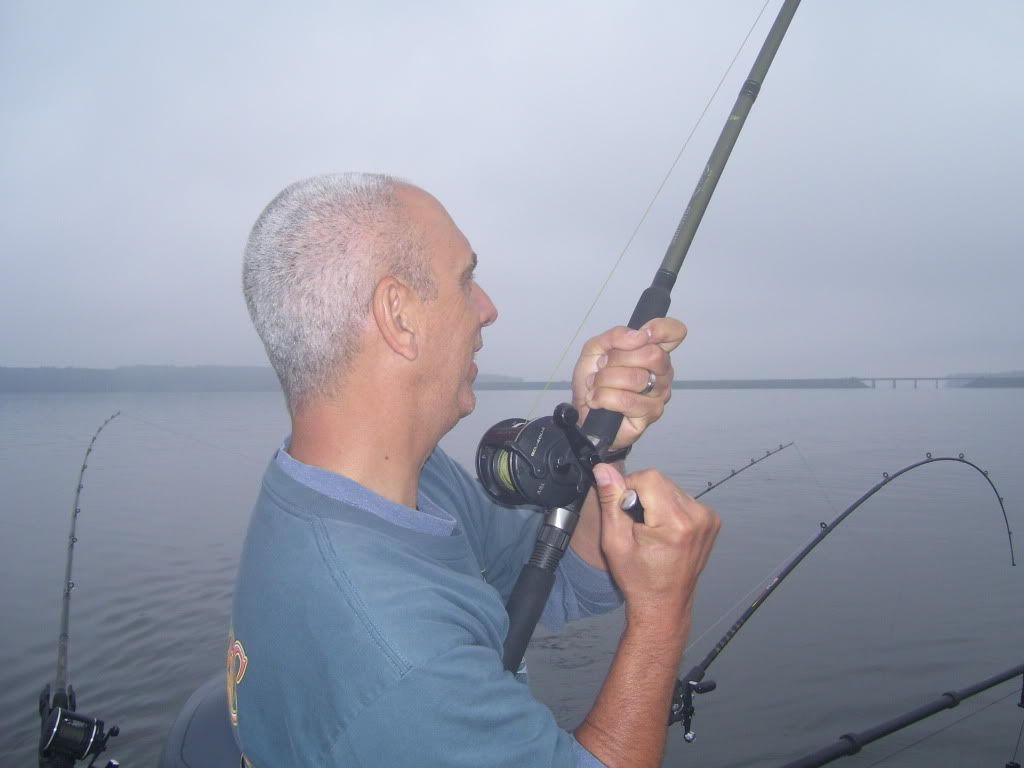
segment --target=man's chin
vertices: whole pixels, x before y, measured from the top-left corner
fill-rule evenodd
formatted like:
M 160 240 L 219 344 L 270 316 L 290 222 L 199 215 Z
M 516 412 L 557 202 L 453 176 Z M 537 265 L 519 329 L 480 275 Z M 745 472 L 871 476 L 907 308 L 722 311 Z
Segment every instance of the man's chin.
M 468 397 L 464 398 L 462 402 L 460 402 L 460 414 L 459 419 L 464 418 L 472 413 L 475 409 L 477 403 L 475 391 L 470 387 L 468 391 Z

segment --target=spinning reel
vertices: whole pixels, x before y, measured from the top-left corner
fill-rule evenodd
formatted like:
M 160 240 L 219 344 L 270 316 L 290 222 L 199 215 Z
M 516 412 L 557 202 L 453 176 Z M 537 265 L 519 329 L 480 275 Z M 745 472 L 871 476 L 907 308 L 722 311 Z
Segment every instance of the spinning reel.
M 561 403 L 551 416 L 534 420 L 508 419 L 498 423 L 484 434 L 478 447 L 476 462 L 478 476 L 487 493 L 500 504 L 508 506 L 533 505 L 546 509 L 532 554 L 522 569 L 506 605 L 509 618 L 509 627 L 504 646 L 503 663 L 506 670 L 516 672 L 520 667 L 527 645 L 553 586 L 555 570 L 568 545 L 579 518 L 579 512 L 587 493 L 594 482 L 593 468 L 599 463 L 622 460 L 628 451 L 607 452 L 599 449 L 577 426 L 579 414 L 570 404 Z M 633 493 L 634 504 L 626 510 L 642 521 L 642 508 Z M 607 432 L 614 436 L 618 426 L 616 422 Z
M 579 412 L 567 402 L 555 407 L 553 415 L 539 418 L 531 421 L 515 418 L 503 420 L 489 429 L 479 443 L 476 459 L 477 474 L 485 490 L 497 502 L 506 506 L 533 505 L 547 509 L 562 508 L 578 511 L 590 487 L 594 484 L 593 467 L 599 463 L 621 461 L 628 453 L 628 449 L 610 452 L 598 450 L 577 426 Z

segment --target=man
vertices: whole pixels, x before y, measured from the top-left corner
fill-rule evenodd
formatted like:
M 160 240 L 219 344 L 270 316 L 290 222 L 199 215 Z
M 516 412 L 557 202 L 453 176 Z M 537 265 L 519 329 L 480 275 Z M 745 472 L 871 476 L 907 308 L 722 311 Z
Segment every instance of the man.
M 477 255 L 439 202 L 422 190 L 387 177 L 350 174 L 314 178 L 289 187 L 270 203 L 252 229 L 242 278 L 249 312 L 282 384 L 292 421 L 292 436 L 269 465 L 247 534 L 234 601 L 227 674 L 232 721 L 247 759 L 255 766 L 647 766 L 661 763 L 668 703 L 689 626 L 694 588 L 718 531 L 718 518 L 653 471 L 624 478 L 615 467 L 601 465 L 545 614 L 551 624 L 612 608 L 625 598 L 627 623 L 616 657 L 594 708 L 573 735 L 558 729 L 550 712 L 501 663 L 507 619 L 503 603 L 532 548 L 539 516 L 513 513 L 489 501 L 477 484 L 436 446 L 440 438 L 474 408 L 475 353 L 498 312 L 473 275 Z M 670 395 L 672 370 L 668 354 L 686 335 L 680 322 L 659 318 L 638 332 L 618 327 L 587 342 L 573 376 L 573 397 L 584 416 L 590 407 L 608 407 L 626 415 L 613 448 L 630 446 L 661 413 Z M 637 489 L 646 507 L 646 524 L 637 526 L 618 506 L 626 487 Z

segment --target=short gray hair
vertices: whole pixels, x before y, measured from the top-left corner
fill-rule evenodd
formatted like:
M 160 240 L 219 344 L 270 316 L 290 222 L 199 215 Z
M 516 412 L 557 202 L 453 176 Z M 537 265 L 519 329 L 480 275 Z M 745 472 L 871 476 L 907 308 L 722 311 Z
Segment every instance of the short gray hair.
M 311 396 L 329 395 L 358 351 L 361 334 L 369 316 L 373 292 L 380 279 L 390 274 L 408 285 L 425 301 L 437 297 L 430 262 L 416 228 L 410 225 L 396 192 L 406 183 L 386 175 L 347 173 L 313 177 L 288 186 L 266 207 L 254 225 L 245 250 L 242 279 L 244 295 L 252 321 L 280 382 L 291 412 Z

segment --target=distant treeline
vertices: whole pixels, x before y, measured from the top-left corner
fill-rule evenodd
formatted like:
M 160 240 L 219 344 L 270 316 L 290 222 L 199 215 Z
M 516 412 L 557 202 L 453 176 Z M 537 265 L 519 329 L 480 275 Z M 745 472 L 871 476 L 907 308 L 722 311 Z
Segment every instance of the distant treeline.
M 25 368 L 0 367 L 0 392 L 121 392 L 202 391 L 279 391 L 279 384 L 275 372 L 268 366 L 174 366 L 141 365 L 106 369 L 55 367 Z M 481 374 L 479 380 L 485 385 L 520 381 L 512 377 Z
M 111 369 L 69 368 L 0 368 L 0 392 L 98 392 L 277 391 L 280 387 L 272 368 L 261 366 L 129 366 Z M 869 387 L 864 380 L 854 377 L 840 378 L 683 380 L 673 382 L 673 389 L 857 389 Z M 479 374 L 475 388 L 482 390 L 569 390 L 569 381 L 551 382 L 531 381 L 493 374 Z M 1024 375 L 1003 375 L 984 375 L 949 383 L 956 386 L 983 388 L 1002 387 L 1024 387 Z
M 274 391 L 280 387 L 272 368 L 261 366 L 192 366 L 188 367 L 168 366 L 129 366 L 112 369 L 69 368 L 0 368 L 0 391 L 43 392 L 111 392 L 188 391 Z

